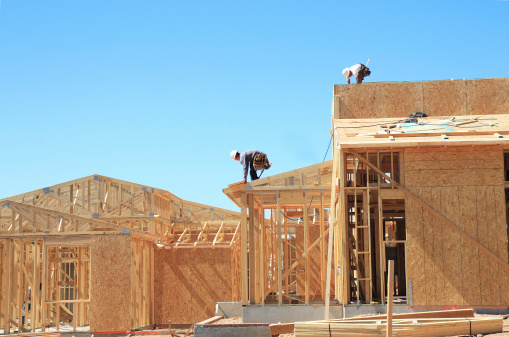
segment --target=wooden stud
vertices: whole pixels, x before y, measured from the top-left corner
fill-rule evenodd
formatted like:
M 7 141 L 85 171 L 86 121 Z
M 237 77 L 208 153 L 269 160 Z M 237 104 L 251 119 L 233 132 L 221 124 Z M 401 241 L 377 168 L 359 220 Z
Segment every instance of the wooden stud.
M 387 291 L 388 295 L 387 304 L 387 329 L 386 336 L 388 337 L 392 337 L 392 326 L 393 304 L 394 281 L 394 260 L 389 260 L 388 263 L 388 280 L 387 287 L 388 287 Z
M 242 305 L 247 305 L 249 293 L 248 288 L 248 261 L 247 242 L 248 238 L 247 207 L 247 195 L 242 193 L 241 200 L 241 257 L 242 278 L 241 276 L 242 286 Z

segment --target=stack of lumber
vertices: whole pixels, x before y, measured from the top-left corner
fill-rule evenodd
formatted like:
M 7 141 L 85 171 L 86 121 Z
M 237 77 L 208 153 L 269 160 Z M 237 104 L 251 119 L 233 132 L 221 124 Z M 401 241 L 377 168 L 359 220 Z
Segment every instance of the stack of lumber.
M 395 314 L 392 323 L 392 335 L 403 337 L 410 336 L 415 337 L 465 335 L 470 335 L 496 333 L 502 332 L 503 318 L 479 317 L 457 317 L 447 318 L 445 314 L 437 313 L 434 318 L 428 313 L 424 315 L 420 313 L 413 314 L 404 314 L 399 317 Z M 294 328 L 294 332 L 297 337 L 314 336 L 348 336 L 355 335 L 368 337 L 371 336 L 385 336 L 387 332 L 387 317 L 383 315 L 366 317 L 356 319 L 342 319 L 326 321 L 295 322 Z M 428 316 L 423 318 L 418 316 Z M 470 316 L 469 313 L 464 316 Z

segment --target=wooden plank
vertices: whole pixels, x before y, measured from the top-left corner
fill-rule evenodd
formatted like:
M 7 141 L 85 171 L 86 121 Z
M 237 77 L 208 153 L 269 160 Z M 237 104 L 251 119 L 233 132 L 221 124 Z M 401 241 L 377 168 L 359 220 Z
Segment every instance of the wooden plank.
M 389 260 L 388 263 L 388 273 L 387 292 L 388 296 L 387 303 L 387 326 L 386 335 L 387 337 L 391 337 L 392 335 L 392 326 L 393 304 L 394 281 L 394 260 Z
M 293 334 L 294 332 L 294 323 L 279 323 L 277 324 L 271 324 L 269 325 L 270 333 L 271 336 L 285 334 Z

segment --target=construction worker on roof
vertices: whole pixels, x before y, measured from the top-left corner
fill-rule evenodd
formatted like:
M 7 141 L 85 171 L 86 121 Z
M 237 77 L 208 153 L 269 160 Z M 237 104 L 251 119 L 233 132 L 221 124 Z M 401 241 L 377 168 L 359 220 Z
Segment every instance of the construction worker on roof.
M 240 153 L 236 150 L 234 150 L 230 153 L 230 157 L 234 160 L 238 161 L 242 164 L 244 176 L 243 177 L 243 183 L 247 183 L 247 175 L 249 170 L 251 181 L 259 179 L 256 170 L 263 170 L 271 168 L 271 164 L 268 160 L 267 155 L 258 150 L 252 149 L 244 152 Z
M 361 84 L 364 78 L 370 75 L 370 71 L 368 67 L 360 63 L 344 69 L 343 69 L 342 73 L 347 79 L 347 83 L 350 84 L 350 78 L 351 76 L 355 76 L 357 84 Z

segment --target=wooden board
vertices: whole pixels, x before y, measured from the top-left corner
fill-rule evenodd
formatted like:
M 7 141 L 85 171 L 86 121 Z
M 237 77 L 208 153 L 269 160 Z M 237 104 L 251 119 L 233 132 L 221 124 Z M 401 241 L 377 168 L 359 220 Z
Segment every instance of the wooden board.
M 90 320 L 90 332 L 96 332 L 127 331 L 131 329 L 131 314 L 130 310 L 131 304 L 131 235 L 108 235 L 106 236 L 94 236 L 91 240 L 91 287 Z
M 502 148 L 484 146 L 480 148 L 441 148 L 434 151 L 427 149 L 409 149 L 405 151 L 405 172 L 406 186 L 428 204 L 489 250 L 503 259 L 507 259 L 507 235 L 505 231 L 505 204 Z M 508 288 L 505 274 L 494 261 L 451 230 L 445 227 L 420 206 L 415 206 L 411 201 L 407 201 L 408 278 L 412 280 L 414 305 L 508 305 L 502 287 Z M 424 280 L 419 279 L 420 275 L 425 275 Z
M 187 249 L 155 249 L 155 324 L 167 324 L 169 319 L 174 324 L 194 324 L 214 315 L 215 303 L 220 301 L 227 302 L 232 300 L 232 248 L 191 248 Z

